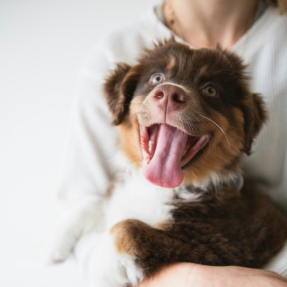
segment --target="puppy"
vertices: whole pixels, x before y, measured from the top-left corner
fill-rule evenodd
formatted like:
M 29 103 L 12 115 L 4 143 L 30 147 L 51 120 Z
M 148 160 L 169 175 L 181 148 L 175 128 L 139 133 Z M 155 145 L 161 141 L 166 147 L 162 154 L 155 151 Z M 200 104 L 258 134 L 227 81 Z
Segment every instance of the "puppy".
M 72 216 L 73 220 L 60 224 L 48 249 L 50 261 L 63 261 L 87 226 L 96 226 L 101 211 L 104 215 L 105 234 L 91 262 L 91 286 L 109 287 L 114 286 L 122 287 L 128 284 L 135 286 L 144 278 L 152 276 L 165 265 L 177 262 L 190 262 L 209 265 L 233 265 L 260 268 L 279 251 L 287 237 L 287 224 L 285 218 L 267 198 L 243 181 L 240 165 L 243 154 L 250 154 L 252 141 L 266 120 L 266 111 L 261 97 L 250 92 L 244 66 L 240 58 L 234 54 L 220 49 L 193 49 L 172 39 L 158 44 L 139 58 L 135 67 L 120 63 L 108 76 L 103 88 L 113 120 L 119 131 L 118 151 L 116 157 L 118 172 L 106 195 L 106 206 L 101 210 L 99 203 L 85 205 Z

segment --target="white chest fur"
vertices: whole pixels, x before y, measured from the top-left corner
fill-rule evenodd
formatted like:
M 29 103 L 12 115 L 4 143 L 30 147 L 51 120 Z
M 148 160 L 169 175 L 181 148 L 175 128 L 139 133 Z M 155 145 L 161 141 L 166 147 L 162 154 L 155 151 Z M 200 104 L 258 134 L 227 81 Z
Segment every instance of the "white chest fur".
M 175 191 L 174 189 L 163 188 L 150 184 L 144 177 L 141 172 L 126 175 L 124 179 L 124 183 L 116 185 L 108 202 L 105 210 L 106 226 L 108 229 L 118 222 L 127 219 L 138 219 L 150 225 L 154 225 L 169 220 L 171 216 L 170 212 L 173 208 L 173 206 L 169 205 L 174 195 Z

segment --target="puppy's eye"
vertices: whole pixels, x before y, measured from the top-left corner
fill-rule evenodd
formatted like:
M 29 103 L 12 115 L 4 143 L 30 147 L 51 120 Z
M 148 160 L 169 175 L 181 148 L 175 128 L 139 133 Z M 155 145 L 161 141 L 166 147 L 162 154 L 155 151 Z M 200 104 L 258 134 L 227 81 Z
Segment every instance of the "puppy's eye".
M 206 87 L 201 91 L 205 94 L 205 95 L 214 97 L 217 96 L 217 89 L 214 87 L 210 85 Z
M 163 82 L 164 81 L 164 77 L 163 75 L 159 73 L 156 73 L 152 75 L 149 81 L 149 84 L 159 84 Z

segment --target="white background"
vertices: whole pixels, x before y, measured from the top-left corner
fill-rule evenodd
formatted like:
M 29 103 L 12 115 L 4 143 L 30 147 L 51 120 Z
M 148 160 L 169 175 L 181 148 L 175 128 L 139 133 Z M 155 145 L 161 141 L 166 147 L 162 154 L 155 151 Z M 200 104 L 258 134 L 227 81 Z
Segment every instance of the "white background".
M 0 176 L 0 286 L 11 287 L 30 287 L 87 286 L 86 282 L 77 271 L 77 267 L 72 260 L 57 266 L 44 266 L 40 260 L 40 251 L 49 230 L 57 218 L 57 214 L 54 200 L 56 192 L 56 181 L 63 152 L 66 132 L 77 73 L 82 60 L 98 38 L 128 23 L 158 1 L 153 0 L 0 0 Z

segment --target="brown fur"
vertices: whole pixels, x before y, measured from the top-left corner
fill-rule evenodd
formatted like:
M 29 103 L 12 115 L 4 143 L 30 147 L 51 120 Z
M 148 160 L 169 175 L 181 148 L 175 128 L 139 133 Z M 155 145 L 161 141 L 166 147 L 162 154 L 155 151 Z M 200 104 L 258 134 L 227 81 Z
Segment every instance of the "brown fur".
M 235 189 L 225 188 L 216 197 L 213 193 L 206 196 L 201 202 L 191 202 L 187 203 L 181 200 L 174 201 L 174 205 L 178 207 L 173 211 L 174 222 L 165 225 L 165 230 L 152 227 L 140 221 L 131 219 L 123 221 L 114 226 L 111 231 L 115 236 L 115 244 L 119 253 L 136 256 L 138 265 L 145 271 L 145 276 L 152 276 L 162 267 L 174 262 L 190 262 L 208 265 L 215 265 L 220 266 L 233 265 L 257 268 L 261 268 L 277 252 L 281 249 L 286 238 L 287 233 L 286 220 L 265 196 L 255 191 L 252 187 L 246 185 L 241 193 Z
M 170 61 L 168 65 L 166 66 L 165 70 L 168 72 L 169 71 L 174 67 L 175 63 L 175 58 L 172 56 L 170 59 Z
M 208 132 L 211 136 L 210 142 L 183 167 L 184 183 L 193 192 L 192 185 L 207 179 L 215 172 L 223 184 L 219 187 L 210 186 L 208 194 L 202 190 L 198 190 L 201 199 L 198 203 L 175 198 L 171 204 L 176 208 L 172 211 L 173 221 L 160 223 L 157 229 L 139 221 L 131 219 L 120 222 L 111 229 L 111 233 L 115 235 L 115 244 L 119 253 L 127 253 L 136 257 L 136 264 L 143 269 L 146 276 L 151 276 L 164 265 L 176 262 L 191 262 L 210 265 L 237 265 L 249 267 L 261 267 L 282 247 L 287 235 L 287 221 L 268 199 L 246 183 L 241 192 L 226 179 L 231 174 L 238 173 L 243 151 L 249 155 L 253 141 L 267 117 L 262 97 L 250 92 L 244 66 L 240 58 L 234 54 L 220 49 L 212 50 L 205 49 L 193 50 L 185 45 L 177 43 L 173 40 L 157 44 L 152 50 L 147 50 L 133 68 L 120 63 L 107 79 L 104 88 L 109 108 L 113 116 L 113 123 L 119 126 L 120 136 L 120 147 L 135 168 L 140 168 L 142 159 L 139 130 L 139 123 L 146 126 L 153 124 L 159 116 L 156 109 L 151 103 L 155 87 L 148 84 L 150 76 L 155 73 L 162 73 L 166 80 L 186 87 L 186 101 L 179 110 L 170 114 L 179 116 L 180 121 L 171 117 L 170 123 L 190 135 L 199 136 Z M 217 92 L 216 96 L 207 96 L 201 91 L 211 83 L 216 87 Z
M 130 232 L 130 226 L 136 226 L 139 230 L 143 224 L 144 223 L 138 220 L 129 219 L 120 222 L 115 225 L 111 228 L 110 233 L 114 235 L 115 237 L 115 245 L 117 250 L 119 254 L 124 254 L 128 253 L 129 255 L 136 256 L 137 251 L 136 249 L 137 247 L 135 242 L 134 237 Z

